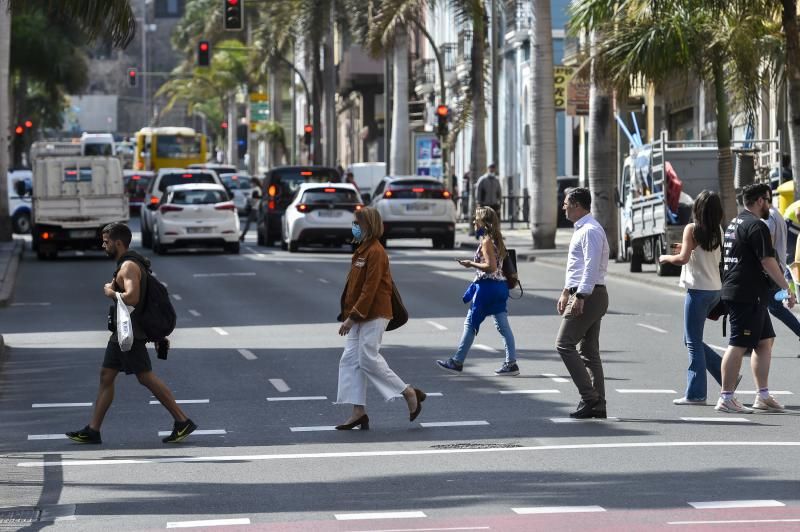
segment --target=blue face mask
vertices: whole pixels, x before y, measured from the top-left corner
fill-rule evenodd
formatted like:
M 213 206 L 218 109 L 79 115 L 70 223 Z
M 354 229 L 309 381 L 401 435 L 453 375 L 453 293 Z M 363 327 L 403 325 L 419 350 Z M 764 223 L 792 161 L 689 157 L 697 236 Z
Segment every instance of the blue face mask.
M 362 237 L 362 231 L 359 225 L 355 223 L 351 225 L 351 229 L 353 236 L 356 241 L 360 241 Z
M 482 238 L 486 233 L 486 229 L 482 227 L 483 228 L 478 228 L 475 233 L 478 238 Z

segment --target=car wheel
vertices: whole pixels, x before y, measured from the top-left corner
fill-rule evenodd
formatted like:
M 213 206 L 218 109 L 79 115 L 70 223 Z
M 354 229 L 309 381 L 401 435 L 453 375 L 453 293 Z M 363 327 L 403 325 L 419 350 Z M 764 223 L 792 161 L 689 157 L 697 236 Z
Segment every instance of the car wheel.
M 12 225 L 14 233 L 23 234 L 27 234 L 31 232 L 31 222 L 30 213 L 26 212 L 22 212 L 15 214 L 12 218 Z
M 239 254 L 240 250 L 240 246 L 239 242 L 234 242 L 236 243 L 230 243 L 225 245 L 225 252 L 231 254 Z
M 281 250 L 286 251 L 288 250 L 288 245 L 286 241 L 285 240 L 281 240 L 280 244 Z
M 156 254 L 160 255 L 164 255 L 166 252 L 166 247 L 160 243 L 160 239 L 158 235 L 158 229 L 156 226 L 152 235 L 151 241 L 153 250 Z
M 297 241 L 290 241 L 288 244 L 287 248 L 290 253 L 293 253 L 298 251 L 299 246 Z
M 454 234 L 444 238 L 441 242 L 443 250 L 444 249 L 446 249 L 451 250 L 455 248 L 455 236 Z

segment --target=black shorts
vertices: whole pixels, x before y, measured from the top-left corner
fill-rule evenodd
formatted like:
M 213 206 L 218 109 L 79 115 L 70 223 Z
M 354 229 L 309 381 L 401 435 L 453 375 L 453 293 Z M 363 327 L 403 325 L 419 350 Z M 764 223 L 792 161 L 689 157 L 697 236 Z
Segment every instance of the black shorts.
M 767 306 L 756 304 L 724 301 L 729 311 L 730 331 L 729 345 L 738 347 L 755 348 L 761 340 L 776 337 L 772 325 Z
M 152 370 L 151 361 L 144 340 L 135 340 L 130 351 L 126 352 L 122 352 L 117 341 L 112 338 L 107 345 L 103 362 L 102 367 L 105 368 L 123 371 L 127 374 L 135 374 L 144 373 Z

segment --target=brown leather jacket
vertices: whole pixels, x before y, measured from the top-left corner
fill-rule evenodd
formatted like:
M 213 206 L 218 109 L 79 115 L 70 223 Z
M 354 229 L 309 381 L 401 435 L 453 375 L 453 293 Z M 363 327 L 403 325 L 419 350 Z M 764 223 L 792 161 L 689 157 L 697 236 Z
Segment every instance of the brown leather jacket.
M 388 255 L 378 240 L 362 244 L 353 254 L 350 271 L 341 298 L 341 313 L 338 318 L 341 322 L 348 317 L 358 322 L 381 318 L 389 319 L 393 318 L 391 305 L 392 283 Z

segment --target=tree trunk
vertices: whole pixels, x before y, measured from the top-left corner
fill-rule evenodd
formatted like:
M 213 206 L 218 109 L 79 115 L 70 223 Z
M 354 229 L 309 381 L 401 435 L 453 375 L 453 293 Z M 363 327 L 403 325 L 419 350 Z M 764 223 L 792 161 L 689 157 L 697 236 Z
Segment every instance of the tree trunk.
M 591 66 L 591 75 L 588 141 L 588 182 L 592 197 L 592 213 L 605 230 L 609 244 L 611 257 L 616 257 L 618 241 L 618 217 L 614 197 L 616 181 L 616 164 L 612 109 L 612 98 L 606 89 L 598 83 L 595 73 L 595 61 Z M 592 34 L 593 49 L 600 36 Z
M 321 126 L 321 117 L 323 94 L 323 74 L 321 70 L 320 45 L 321 47 L 319 36 L 315 36 L 311 42 L 311 49 L 312 97 L 312 124 L 313 130 L 311 147 L 312 147 L 311 163 L 315 165 L 321 165 L 323 156 L 321 138 L 322 133 Z
M 725 87 L 725 76 L 722 61 L 715 57 L 712 69 L 716 101 L 718 160 L 719 193 L 724 212 L 724 218 L 726 222 L 731 219 L 737 214 L 736 193 L 734 189 L 731 144 L 731 140 L 729 128 L 729 109 Z
M 471 47 L 470 81 L 472 94 L 472 130 L 470 168 L 470 182 L 469 214 L 470 219 L 476 208 L 476 185 L 478 177 L 487 169 L 486 128 L 486 105 L 484 75 L 486 31 L 486 26 L 483 16 L 473 20 L 473 33 Z
M 394 81 L 392 115 L 390 171 L 389 175 L 407 175 L 411 174 L 408 104 L 409 91 L 408 86 L 408 38 L 405 27 L 396 33 L 393 49 L 393 77 Z
M 324 77 L 325 138 L 325 165 L 333 167 L 337 165 L 337 116 L 335 100 L 336 90 L 336 67 L 334 63 L 334 45 L 335 15 L 336 5 L 332 0 L 330 11 L 330 26 L 327 33 L 324 48 L 324 63 L 323 67 Z
M 10 43 L 11 23 L 11 14 L 5 5 L 0 4 L 0 241 L 11 241 L 12 233 L 8 199 L 8 181 L 7 177 L 9 146 L 8 137 L 10 133 L 9 98 L 8 90 L 10 85 L 9 80 Z
M 787 86 L 787 101 L 788 119 L 789 147 L 795 192 L 794 197 L 796 201 L 800 196 L 800 29 L 798 25 L 796 0 L 782 0 L 782 20 L 785 42 L 785 63 Z
M 557 219 L 557 201 L 556 126 L 554 102 L 554 86 L 551 9 L 550 2 L 539 2 L 534 4 L 534 28 L 532 38 L 532 57 L 530 101 L 530 129 L 532 137 L 530 184 L 531 195 L 530 208 L 531 229 L 534 249 L 551 249 L 555 247 L 555 239 Z

